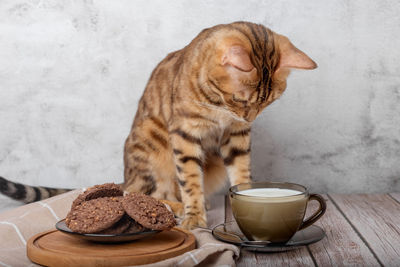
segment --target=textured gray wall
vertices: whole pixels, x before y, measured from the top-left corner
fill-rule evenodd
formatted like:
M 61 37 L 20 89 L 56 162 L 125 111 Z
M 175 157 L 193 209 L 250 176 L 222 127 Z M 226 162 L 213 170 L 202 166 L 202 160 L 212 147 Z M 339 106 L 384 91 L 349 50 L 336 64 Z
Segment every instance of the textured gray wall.
M 375 192 L 400 190 L 400 140 L 400 62 L 400 5 L 398 1 L 376 1 L 370 0 L 348 1 L 241 1 L 140 1 L 0 0 L 0 174 L 21 182 L 51 186 L 77 187 L 110 181 L 122 181 L 122 157 L 123 143 L 129 131 L 139 98 L 153 68 L 169 52 L 183 47 L 205 27 L 240 20 L 246 20 L 261 23 L 289 37 L 295 45 L 310 55 L 320 65 L 316 71 L 294 71 L 289 80 L 287 90 L 281 99 L 265 110 L 255 123 L 252 134 L 253 138 L 252 166 L 254 175 L 258 180 L 268 179 L 293 181 L 307 185 L 315 192 Z

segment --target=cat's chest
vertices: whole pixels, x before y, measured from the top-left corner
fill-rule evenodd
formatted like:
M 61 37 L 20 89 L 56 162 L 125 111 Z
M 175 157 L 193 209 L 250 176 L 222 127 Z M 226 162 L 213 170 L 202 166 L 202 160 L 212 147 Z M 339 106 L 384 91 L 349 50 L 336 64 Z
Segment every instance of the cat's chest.
M 206 137 L 202 138 L 201 143 L 202 149 L 207 152 L 218 152 L 222 138 L 223 134 L 223 131 L 221 130 L 213 130 L 215 131 L 210 131 L 208 135 Z
M 207 132 L 207 133 L 201 140 L 201 145 L 204 151 L 209 152 L 215 152 L 219 153 L 220 148 L 221 144 L 226 138 L 227 135 L 229 135 L 229 125 L 225 125 L 224 123 L 219 123 L 221 124 L 217 127 L 210 127 Z

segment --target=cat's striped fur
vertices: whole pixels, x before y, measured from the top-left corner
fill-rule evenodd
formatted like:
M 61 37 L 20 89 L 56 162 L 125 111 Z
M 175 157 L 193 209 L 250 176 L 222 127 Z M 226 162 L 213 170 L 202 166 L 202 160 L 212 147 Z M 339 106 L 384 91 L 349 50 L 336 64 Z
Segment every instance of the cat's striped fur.
M 72 189 L 65 189 L 55 188 L 36 186 L 31 186 L 9 181 L 4 178 L 0 176 L 0 192 L 5 195 L 11 198 L 22 201 L 22 202 L 29 203 L 37 201 L 51 197 L 60 194 L 70 191 Z
M 231 184 L 250 182 L 250 135 L 251 123 L 260 112 L 282 94 L 286 87 L 286 80 L 290 68 L 312 69 L 317 65 L 303 53 L 295 48 L 286 37 L 276 34 L 264 26 L 247 22 L 237 22 L 230 24 L 220 25 L 204 30 L 186 47 L 170 54 L 154 69 L 142 97 L 129 135 L 125 142 L 124 157 L 124 189 L 129 192 L 140 191 L 160 199 L 167 200 L 177 214 L 184 214 L 183 227 L 206 226 L 205 199 L 224 185 L 228 176 Z
M 154 70 L 143 95 L 130 133 L 125 144 L 125 190 L 130 191 L 141 191 L 160 199 L 184 203 L 184 215 L 183 226 L 190 228 L 196 225 L 206 226 L 205 207 L 205 198 L 223 186 L 228 175 L 231 184 L 250 182 L 250 135 L 251 123 L 260 112 L 282 94 L 286 86 L 287 68 L 279 68 L 281 49 L 289 41 L 284 37 L 276 34 L 264 26 L 245 22 L 238 22 L 232 24 L 220 25 L 204 30 L 186 47 L 167 56 Z M 310 69 L 316 63 L 310 62 Z

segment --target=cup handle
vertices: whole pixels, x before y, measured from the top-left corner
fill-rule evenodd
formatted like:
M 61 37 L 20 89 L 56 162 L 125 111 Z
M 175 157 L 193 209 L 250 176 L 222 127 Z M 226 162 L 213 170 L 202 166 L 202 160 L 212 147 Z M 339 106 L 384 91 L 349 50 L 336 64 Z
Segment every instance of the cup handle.
M 311 216 L 305 221 L 303 221 L 299 229 L 300 230 L 306 228 L 314 223 L 319 219 L 320 219 L 323 214 L 325 213 L 326 209 L 326 203 L 322 196 L 317 194 L 310 194 L 308 201 L 310 201 L 315 200 L 319 202 L 320 206 L 318 210 Z

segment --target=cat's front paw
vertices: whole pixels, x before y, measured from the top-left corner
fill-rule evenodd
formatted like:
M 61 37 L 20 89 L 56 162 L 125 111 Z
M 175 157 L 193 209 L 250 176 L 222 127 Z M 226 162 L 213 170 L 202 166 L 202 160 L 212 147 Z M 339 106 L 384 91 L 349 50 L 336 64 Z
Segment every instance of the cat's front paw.
M 205 218 L 199 214 L 200 215 L 186 215 L 181 224 L 181 227 L 185 229 L 190 230 L 194 229 L 198 226 L 203 227 L 207 227 L 207 222 Z
M 182 202 L 171 201 L 167 200 L 159 200 L 163 203 L 169 206 L 176 217 L 181 218 L 185 217 L 184 216 L 184 208 Z

